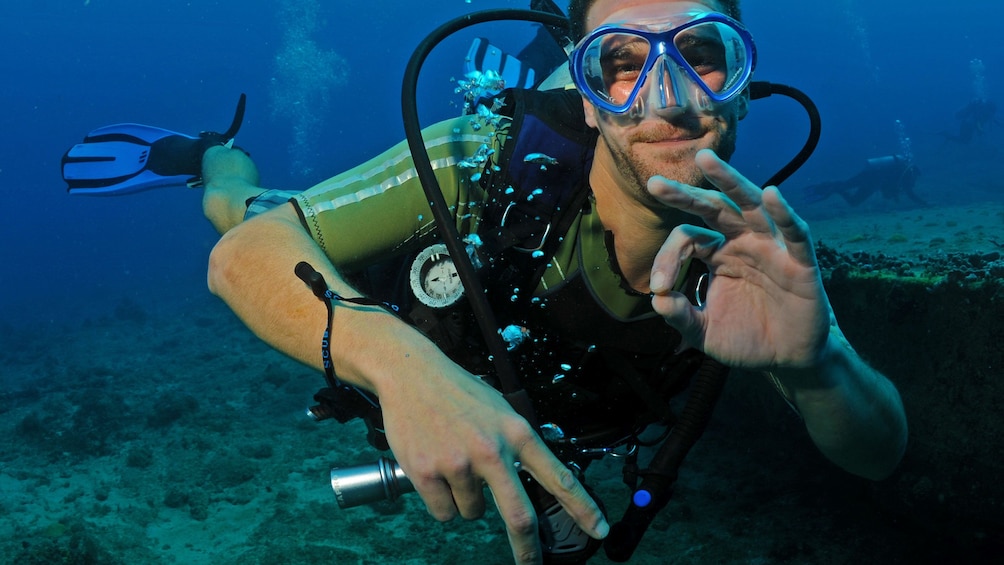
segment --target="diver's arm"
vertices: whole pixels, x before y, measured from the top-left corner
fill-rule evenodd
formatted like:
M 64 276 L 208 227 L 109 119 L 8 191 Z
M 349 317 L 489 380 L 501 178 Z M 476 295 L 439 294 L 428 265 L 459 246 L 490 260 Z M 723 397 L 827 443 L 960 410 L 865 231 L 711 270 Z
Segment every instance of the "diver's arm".
M 835 321 L 825 291 L 808 227 L 773 186 L 762 190 L 706 149 L 698 153 L 697 164 L 717 190 L 708 190 L 656 177 L 648 182 L 649 192 L 665 204 L 700 216 L 709 228 L 683 224 L 673 230 L 655 260 L 652 273 L 653 308 L 683 335 L 685 342 L 729 366 L 773 372 L 804 417 L 812 438 L 826 456 L 848 471 L 876 480 L 890 474 L 902 455 L 908 433 L 901 400 L 892 383 L 864 363 L 845 341 Z M 696 258 L 708 265 L 711 276 L 704 305 L 699 309 L 669 287 L 687 258 Z
M 804 369 L 778 368 L 771 373 L 780 383 L 789 399 L 800 412 L 812 440 L 826 457 L 849 472 L 874 480 L 880 480 L 891 474 L 904 453 L 908 435 L 906 418 L 899 393 L 889 380 L 862 360 L 852 348 L 834 322 L 831 327 L 829 336 L 814 367 Z
M 211 252 L 208 281 L 210 290 L 224 300 L 252 331 L 275 348 L 316 369 L 323 370 L 320 346 L 326 324 L 325 307 L 311 291 L 294 273 L 296 264 L 304 260 L 321 273 L 334 291 L 347 296 L 358 296 L 335 271 L 328 260 L 302 227 L 293 207 L 288 204 L 239 224 L 226 232 Z M 333 350 L 351 349 L 358 338 L 368 334 L 374 342 L 370 348 L 389 343 L 390 336 L 380 334 L 397 319 L 378 308 L 347 306 L 337 309 L 334 331 L 338 332 L 359 323 L 359 317 L 366 316 L 367 332 L 347 332 L 333 336 Z M 342 379 L 370 390 L 376 390 L 374 384 L 365 378 L 365 367 L 356 367 L 352 360 L 347 359 L 336 363 L 335 370 Z
M 541 557 L 535 513 L 517 475 L 516 460 L 553 494 L 584 530 L 599 538 L 608 531 L 602 513 L 570 471 L 558 461 L 530 426 L 508 404 L 498 392 L 458 366 L 415 329 L 381 309 L 336 303 L 331 338 L 331 352 L 337 376 L 347 382 L 377 393 L 383 409 L 385 429 L 394 454 L 437 520 L 448 520 L 458 513 L 471 520 L 484 512 L 483 486 L 487 483 L 508 529 L 516 563 L 537 563 Z M 209 288 L 223 299 L 252 331 L 277 349 L 315 368 L 321 369 L 320 342 L 327 322 L 326 309 L 293 271 L 297 262 L 306 261 L 322 274 L 331 289 L 344 296 L 357 296 L 304 230 L 292 205 L 286 205 L 249 220 L 226 232 L 210 256 Z

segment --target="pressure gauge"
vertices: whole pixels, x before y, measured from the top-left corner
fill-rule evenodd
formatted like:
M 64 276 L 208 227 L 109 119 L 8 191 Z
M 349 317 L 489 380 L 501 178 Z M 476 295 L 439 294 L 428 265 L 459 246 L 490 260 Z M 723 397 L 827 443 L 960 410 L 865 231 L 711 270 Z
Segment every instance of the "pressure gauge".
M 410 282 L 413 293 L 420 302 L 432 308 L 445 308 L 458 302 L 463 295 L 464 289 L 462 282 L 452 259 L 445 244 L 439 243 L 426 248 L 416 256 L 412 264 L 410 274 Z

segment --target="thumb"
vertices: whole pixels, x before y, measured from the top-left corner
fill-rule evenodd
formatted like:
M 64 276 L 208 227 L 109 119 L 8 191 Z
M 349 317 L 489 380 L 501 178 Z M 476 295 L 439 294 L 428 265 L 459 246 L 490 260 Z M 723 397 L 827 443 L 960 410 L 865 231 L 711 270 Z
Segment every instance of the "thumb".
M 652 300 L 653 309 L 663 317 L 666 323 L 678 331 L 684 339 L 676 352 L 681 352 L 692 347 L 703 351 L 704 341 L 704 317 L 703 312 L 692 304 L 683 293 L 671 292 L 660 295 L 655 295 Z

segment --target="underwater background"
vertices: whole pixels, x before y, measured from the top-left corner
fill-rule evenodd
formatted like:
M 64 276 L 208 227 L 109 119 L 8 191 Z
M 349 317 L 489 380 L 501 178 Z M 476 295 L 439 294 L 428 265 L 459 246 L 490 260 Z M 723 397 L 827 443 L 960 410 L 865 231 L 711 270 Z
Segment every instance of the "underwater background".
M 60 157 L 93 128 L 117 122 L 140 122 L 189 133 L 227 128 L 240 93 L 248 94 L 247 115 L 236 142 L 253 155 L 268 188 L 305 188 L 370 157 L 402 139 L 400 92 L 403 70 L 414 48 L 436 25 L 477 9 L 527 7 L 524 1 L 459 0 L 330 0 L 36 0 L 0 3 L 0 188 L 5 201 L 0 218 L 0 546 L 0 563 L 171 562 L 505 563 L 509 555 L 497 516 L 468 524 L 439 525 L 428 518 L 416 497 L 376 508 L 339 512 L 327 487 L 328 465 L 373 460 L 361 429 L 309 424 L 299 414 L 323 379 L 259 343 L 205 287 L 207 258 L 218 236 L 201 214 L 201 190 L 176 187 L 111 198 L 69 196 L 60 177 Z M 956 113 L 974 99 L 1004 100 L 1004 53 L 998 32 L 1004 5 L 988 0 L 960 4 L 930 0 L 745 1 L 742 18 L 756 39 L 760 62 L 754 78 L 796 86 L 812 97 L 822 114 L 823 134 L 813 158 L 781 187 L 797 203 L 801 186 L 852 176 L 871 158 L 909 152 L 922 172 L 915 190 L 929 205 L 874 196 L 856 208 L 835 200 L 799 207 L 822 241 L 842 252 L 911 257 L 942 252 L 979 256 L 985 267 L 965 266 L 962 277 L 1001 279 L 1000 250 L 1004 241 L 1004 186 L 998 166 L 1004 153 L 1004 117 L 964 143 L 951 139 L 961 131 Z M 736 421 L 721 417 L 697 450 L 668 515 L 645 537 L 638 563 L 937 562 L 950 556 L 984 557 L 1004 522 L 1004 497 L 994 500 L 958 534 L 941 539 L 903 517 L 912 511 L 953 516 L 952 492 L 999 496 L 1004 435 L 988 407 L 1001 400 L 999 337 L 1004 338 L 1000 295 L 981 290 L 964 301 L 976 313 L 950 333 L 961 352 L 981 343 L 980 380 L 957 432 L 979 434 L 981 443 L 949 434 L 938 442 L 968 446 L 955 467 L 979 470 L 975 487 L 966 479 L 943 488 L 935 476 L 909 476 L 907 504 L 868 505 L 870 489 L 817 460 L 794 418 L 772 405 Z M 755 102 L 741 127 L 734 166 L 761 183 L 798 151 L 808 130 L 805 114 L 794 102 L 776 97 Z M 454 88 L 471 38 L 483 36 L 516 53 L 534 34 L 527 24 L 497 23 L 462 32 L 439 47 L 423 68 L 419 105 L 424 125 L 460 113 Z M 866 335 L 865 313 L 890 307 L 882 294 L 845 301 L 862 318 L 840 318 L 848 335 Z M 619 498 L 619 468 L 598 468 L 598 489 Z M 767 414 L 780 418 L 763 438 L 750 431 Z M 892 356 L 889 333 L 865 340 Z M 894 303 L 911 319 L 920 298 Z M 928 409 L 932 429 L 949 426 Z M 908 372 L 933 379 L 934 366 Z M 796 469 L 785 468 L 792 457 L 809 459 Z

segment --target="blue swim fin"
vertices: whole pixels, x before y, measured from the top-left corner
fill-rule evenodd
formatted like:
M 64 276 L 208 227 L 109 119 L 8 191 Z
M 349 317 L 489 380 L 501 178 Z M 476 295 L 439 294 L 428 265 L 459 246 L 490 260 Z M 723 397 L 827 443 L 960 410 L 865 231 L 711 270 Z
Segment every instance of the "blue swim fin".
M 99 128 L 89 133 L 82 142 L 70 148 L 62 157 L 62 174 L 71 194 L 98 195 L 115 195 L 128 194 L 159 187 L 174 186 L 197 186 L 200 182 L 202 154 L 213 145 L 230 145 L 243 121 L 246 98 L 242 93 L 231 127 L 224 133 L 205 132 L 192 136 L 156 127 L 130 123 L 117 124 Z

